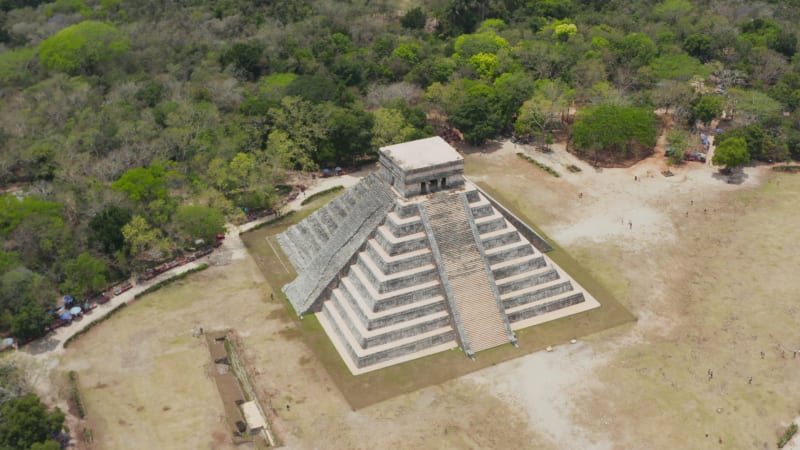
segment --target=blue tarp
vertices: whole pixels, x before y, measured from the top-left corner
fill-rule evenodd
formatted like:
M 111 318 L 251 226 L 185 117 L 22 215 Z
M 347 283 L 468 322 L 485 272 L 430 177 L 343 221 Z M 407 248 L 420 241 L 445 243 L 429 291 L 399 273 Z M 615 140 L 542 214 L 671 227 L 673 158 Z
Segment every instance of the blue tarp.
M 81 313 L 82 309 L 80 307 L 76 306 L 76 307 L 71 308 L 69 312 L 71 315 L 75 316 Z
M 69 295 L 65 295 L 63 298 L 64 305 L 65 304 L 73 303 L 74 299 L 73 297 Z
M 63 320 L 69 320 L 73 317 L 72 316 L 69 312 L 66 312 L 59 315 L 59 318 Z

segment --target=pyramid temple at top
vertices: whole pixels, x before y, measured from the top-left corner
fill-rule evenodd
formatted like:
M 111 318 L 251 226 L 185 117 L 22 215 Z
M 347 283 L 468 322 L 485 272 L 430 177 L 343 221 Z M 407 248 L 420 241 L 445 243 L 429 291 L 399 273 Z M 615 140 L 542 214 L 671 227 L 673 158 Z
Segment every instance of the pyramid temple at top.
M 552 248 L 538 234 L 483 191 L 465 179 L 463 158 L 442 139 L 435 137 L 380 148 L 379 170 L 369 175 L 334 200 L 277 237 L 281 247 L 299 275 L 282 289 L 299 315 L 314 313 L 353 375 L 362 373 L 458 347 L 471 357 L 482 350 L 506 344 L 517 345 L 516 330 L 600 306 L 598 302 L 544 254 Z

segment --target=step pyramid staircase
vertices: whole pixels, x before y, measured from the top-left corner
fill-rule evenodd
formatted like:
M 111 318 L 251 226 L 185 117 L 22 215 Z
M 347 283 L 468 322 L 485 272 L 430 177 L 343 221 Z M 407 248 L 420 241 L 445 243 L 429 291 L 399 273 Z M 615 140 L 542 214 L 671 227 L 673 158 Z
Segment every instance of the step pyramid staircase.
M 428 233 L 440 256 L 441 276 L 447 280 L 445 285 L 449 286 L 449 294 L 453 300 L 454 320 L 460 321 L 463 328 L 462 348 L 470 357 L 475 352 L 516 341 L 508 322 L 499 305 L 499 296 L 494 286 L 493 276 L 479 248 L 480 241 L 476 240 L 476 230 L 467 216 L 469 212 L 465 195 L 459 194 L 436 194 L 422 203 L 424 214 L 430 229 Z
M 458 347 L 469 356 L 480 358 L 480 351 L 507 344 L 517 345 L 516 330 L 600 306 L 595 299 L 541 252 L 551 249 L 543 239 L 499 203 L 462 178 L 464 161 L 445 142 L 416 141 L 409 151 L 393 146 L 382 150 L 382 171 L 368 176 L 323 207 L 278 236 L 278 243 L 299 274 L 296 279 L 282 288 L 299 316 L 314 313 L 350 371 L 356 375 Z M 403 161 L 412 157 L 434 160 L 427 166 Z M 422 155 L 431 146 L 445 156 Z

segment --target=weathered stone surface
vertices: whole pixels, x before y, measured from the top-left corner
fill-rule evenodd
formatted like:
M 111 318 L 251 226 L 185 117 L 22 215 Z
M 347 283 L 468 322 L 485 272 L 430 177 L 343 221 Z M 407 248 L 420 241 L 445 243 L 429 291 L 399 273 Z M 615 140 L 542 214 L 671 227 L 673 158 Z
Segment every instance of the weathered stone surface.
M 524 223 L 473 185 L 463 183 L 463 160 L 441 147 L 441 154 L 425 156 L 437 160 L 428 166 L 403 158 L 424 148 L 425 142 L 414 143 L 412 153 L 405 154 L 402 145 L 393 147 L 391 155 L 381 154 L 383 167 L 307 218 L 278 235 L 278 242 L 300 275 L 283 289 L 298 314 L 315 312 L 343 358 L 355 372 L 459 346 L 470 356 L 476 351 L 516 340 L 511 324 L 518 328 L 549 319 L 547 314 L 585 302 L 583 291 L 569 276 L 563 276 L 542 253 L 552 248 Z M 420 182 L 440 192 L 420 197 Z

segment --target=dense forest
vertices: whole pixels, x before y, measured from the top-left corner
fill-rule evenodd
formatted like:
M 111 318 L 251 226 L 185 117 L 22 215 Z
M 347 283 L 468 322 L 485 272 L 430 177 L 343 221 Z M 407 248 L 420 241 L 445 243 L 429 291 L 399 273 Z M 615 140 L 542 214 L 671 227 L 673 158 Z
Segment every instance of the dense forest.
M 726 129 L 717 139 L 730 167 L 752 161 L 800 160 L 800 59 L 797 53 L 799 0 L 746 1 L 644 0 L 437 0 L 425 2 L 377 0 L 171 0 L 0 0 L 0 303 L 0 328 L 22 338 L 39 336 L 48 322 L 45 313 L 63 293 L 84 299 L 111 283 L 152 266 L 201 239 L 210 241 L 226 221 L 243 221 L 244 211 L 272 209 L 291 173 L 369 161 L 379 146 L 456 130 L 472 145 L 510 134 L 546 144 L 559 136 L 570 136 L 572 150 L 586 157 L 628 158 L 651 148 L 668 115 L 670 145 L 686 148 L 700 128 L 724 116 Z

